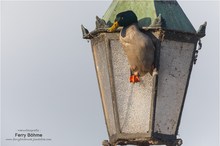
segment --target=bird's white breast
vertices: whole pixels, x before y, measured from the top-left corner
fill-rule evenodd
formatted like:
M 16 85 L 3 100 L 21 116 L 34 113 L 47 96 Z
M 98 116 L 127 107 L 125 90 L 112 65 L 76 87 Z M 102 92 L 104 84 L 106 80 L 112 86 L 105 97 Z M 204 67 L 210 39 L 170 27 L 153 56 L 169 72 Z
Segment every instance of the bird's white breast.
M 120 34 L 120 38 L 119 38 L 125 53 L 127 55 L 128 61 L 131 66 L 136 66 L 140 73 L 149 71 L 153 62 L 154 58 L 154 51 L 155 49 L 151 39 L 150 38 L 150 37 L 141 32 L 138 27 L 137 24 L 133 24 L 126 28 L 123 28 Z

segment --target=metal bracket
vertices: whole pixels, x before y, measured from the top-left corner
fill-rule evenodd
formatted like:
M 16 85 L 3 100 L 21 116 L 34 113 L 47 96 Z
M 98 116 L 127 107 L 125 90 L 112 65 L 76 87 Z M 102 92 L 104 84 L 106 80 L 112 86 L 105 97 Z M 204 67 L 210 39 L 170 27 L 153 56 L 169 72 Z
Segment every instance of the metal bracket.
M 156 17 L 150 25 L 149 28 L 162 28 L 162 26 L 165 26 L 165 21 L 162 17 L 160 13 L 157 18 Z
M 104 140 L 102 143 L 102 146 L 112 146 L 109 142 L 108 140 Z
M 82 33 L 84 40 L 89 34 L 88 28 L 87 30 L 82 24 L 81 26 Z
M 198 47 L 195 51 L 194 58 L 194 64 L 196 64 L 198 56 L 199 50 L 201 50 L 202 46 L 201 38 L 205 36 L 207 34 L 205 33 L 206 31 L 207 22 L 205 20 L 204 24 L 200 25 L 200 26 L 196 34 L 199 39 L 198 40 Z
M 195 51 L 194 58 L 194 64 L 196 64 L 198 56 L 199 50 L 201 50 L 202 46 L 201 39 L 198 40 L 198 45 L 199 45 L 198 47 Z
M 105 20 L 102 19 L 97 16 L 96 17 L 96 29 L 104 28 L 108 28 L 107 24 L 106 24 Z
M 200 26 L 197 32 L 197 36 L 200 38 L 204 37 L 206 35 L 205 31 L 206 33 L 206 29 L 207 23 L 205 20 L 204 24 L 200 25 Z

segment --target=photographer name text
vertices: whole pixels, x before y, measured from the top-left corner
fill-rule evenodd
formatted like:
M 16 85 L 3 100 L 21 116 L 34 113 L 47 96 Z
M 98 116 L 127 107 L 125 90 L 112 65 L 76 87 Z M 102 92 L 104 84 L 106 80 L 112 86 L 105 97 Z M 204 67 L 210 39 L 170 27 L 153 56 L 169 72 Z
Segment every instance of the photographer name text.
M 35 133 L 15 133 L 15 137 L 20 138 L 28 138 L 32 137 L 33 138 L 34 137 L 39 138 L 43 137 L 43 134 Z

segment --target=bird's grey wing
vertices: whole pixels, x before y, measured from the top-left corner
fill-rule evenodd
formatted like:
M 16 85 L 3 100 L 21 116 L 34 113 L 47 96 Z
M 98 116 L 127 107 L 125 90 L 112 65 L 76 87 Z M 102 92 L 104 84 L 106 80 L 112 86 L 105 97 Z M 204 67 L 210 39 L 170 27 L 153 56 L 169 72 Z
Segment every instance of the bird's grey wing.
M 139 53 L 138 57 L 141 63 L 141 65 L 140 70 L 141 74 L 145 74 L 146 72 L 150 72 L 152 68 L 152 66 L 154 59 L 154 51 L 155 49 L 153 44 L 151 40 L 148 36 L 142 35 L 141 36 L 143 37 L 139 38 Z

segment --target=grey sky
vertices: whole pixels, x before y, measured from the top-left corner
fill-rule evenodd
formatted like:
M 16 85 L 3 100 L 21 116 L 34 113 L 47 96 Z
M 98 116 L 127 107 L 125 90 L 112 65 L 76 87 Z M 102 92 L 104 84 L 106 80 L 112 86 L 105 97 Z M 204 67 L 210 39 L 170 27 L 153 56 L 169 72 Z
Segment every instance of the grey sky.
M 107 135 L 95 71 L 90 44 L 82 38 L 80 25 L 83 24 L 91 31 L 95 28 L 95 15 L 102 16 L 112 1 L 67 1 L 63 2 L 59 1 L 43 2 L 36 1 L 30 2 L 18 2 L 1 2 L 1 146 L 82 146 L 87 145 L 96 146 L 101 145 L 102 140 L 107 139 Z M 202 39 L 203 47 L 199 54 L 197 63 L 193 68 L 179 132 L 179 136 L 183 139 L 184 146 L 198 145 L 199 146 L 217 146 L 219 137 L 219 90 L 219 2 L 215 1 L 179 1 L 180 5 L 196 29 L 205 21 L 208 21 L 207 30 L 207 36 Z M 13 138 L 18 129 L 39 129 L 45 138 L 51 138 L 51 141 L 25 142 L 6 141 L 5 138 Z

